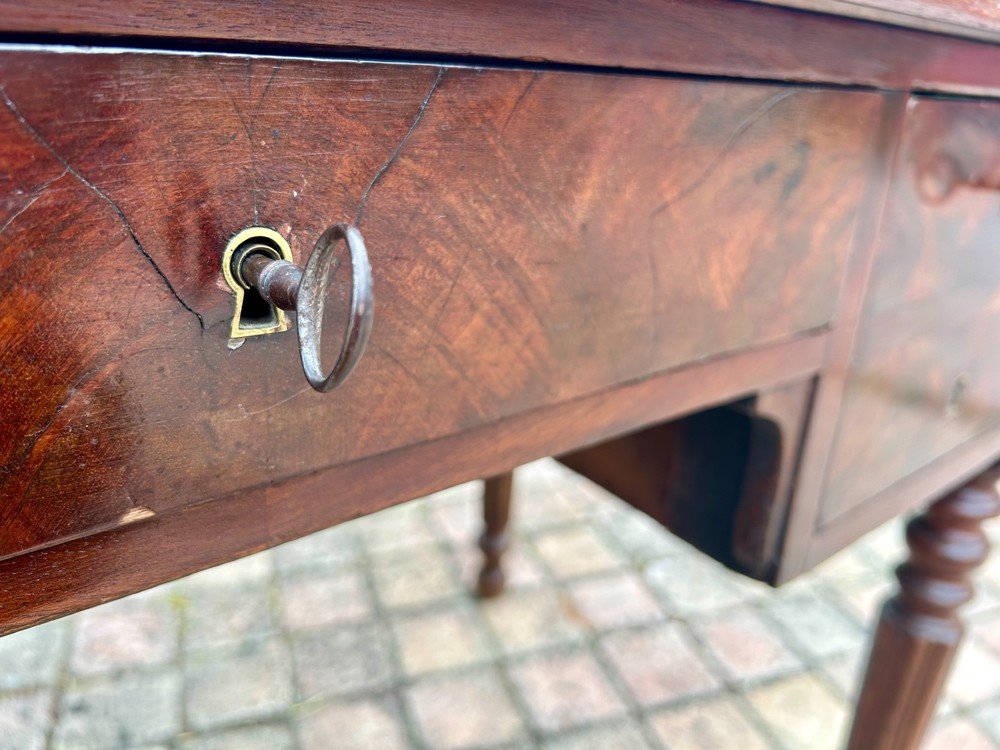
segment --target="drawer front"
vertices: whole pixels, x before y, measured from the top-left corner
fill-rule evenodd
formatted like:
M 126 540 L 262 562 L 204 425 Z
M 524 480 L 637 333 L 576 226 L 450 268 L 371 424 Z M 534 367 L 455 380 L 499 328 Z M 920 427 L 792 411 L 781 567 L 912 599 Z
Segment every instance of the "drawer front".
M 803 335 L 828 325 L 833 313 L 882 101 L 877 94 L 621 76 L 215 56 L 9 52 L 0 56 L 4 106 L 0 108 L 0 337 L 0 369 L 12 387 L 0 391 L 0 494 L 3 498 L 0 556 L 149 517 L 177 507 L 445 436 L 720 354 Z M 248 339 L 236 349 L 227 341 L 234 302 L 219 272 L 226 241 L 243 226 L 267 225 L 283 234 L 300 264 L 318 235 L 334 221 L 355 221 L 366 238 L 374 273 L 376 319 L 367 353 L 345 387 L 325 396 L 310 391 L 300 373 L 294 331 Z
M 827 522 L 971 440 L 1000 428 L 1000 137 L 1000 103 L 948 101 L 917 97 L 910 106 L 852 363 L 823 502 L 822 520 Z

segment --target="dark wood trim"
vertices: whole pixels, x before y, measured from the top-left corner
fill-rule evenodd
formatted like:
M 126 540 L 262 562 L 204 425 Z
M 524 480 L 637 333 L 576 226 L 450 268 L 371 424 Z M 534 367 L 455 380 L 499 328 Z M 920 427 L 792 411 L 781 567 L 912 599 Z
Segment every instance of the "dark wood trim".
M 868 530 L 873 529 L 899 515 L 925 504 L 944 493 L 981 473 L 1000 457 L 1000 430 L 980 435 L 902 480 L 845 514 L 814 530 L 804 563 L 806 570 L 842 549 Z
M 122 3 L 109 0 L 39 0 L 30 3 L 0 0 L 0 33 L 11 39 L 57 41 L 87 38 L 95 42 L 142 45 L 164 39 L 171 45 L 190 43 L 225 45 L 241 51 L 265 50 L 344 52 L 365 51 L 411 58 L 428 56 L 472 60 L 512 60 L 789 81 L 814 82 L 999 95 L 1000 46 L 849 18 L 733 0 L 634 0 L 590 2 L 579 0 L 488 2 L 481 0 L 457 3 L 434 0 L 406 0 L 392 3 L 349 0 L 332 5 L 320 0 L 290 0 L 268 11 L 257 4 L 204 0 L 181 3 L 156 0 Z
M 965 630 L 957 610 L 974 596 L 970 573 L 987 559 L 990 544 L 981 526 L 985 520 L 1000 514 L 1000 499 L 996 487 L 1000 474 L 994 470 L 983 474 L 938 501 L 908 524 L 906 535 L 910 558 L 897 571 L 900 591 L 883 606 L 848 745 L 849 750 L 917 750 Z
M 887 96 L 880 129 L 865 194 L 857 222 L 837 319 L 834 324 L 825 358 L 823 373 L 818 384 L 791 507 L 775 583 L 779 584 L 807 570 L 806 561 L 816 525 L 830 451 L 837 433 L 840 407 L 843 400 L 847 373 L 863 308 L 866 290 L 878 249 L 876 242 L 883 217 L 906 109 L 907 96 Z
M 824 333 L 732 355 L 522 414 L 460 434 L 403 448 L 322 471 L 218 498 L 115 529 L 0 561 L 0 635 L 5 634 L 141 590 L 296 538 L 406 500 L 487 475 L 499 475 L 529 461 L 588 445 L 702 408 L 712 401 L 720 403 L 785 382 L 810 376 L 819 369 L 828 336 Z M 434 464 L 434 473 L 422 468 Z
M 733 522 L 732 553 L 743 571 L 755 578 L 772 583 L 780 563 L 780 553 L 794 491 L 795 482 L 803 454 L 804 440 L 815 396 L 817 378 L 810 379 L 759 393 L 747 410 L 751 428 L 749 449 L 737 512 Z
M 477 589 L 479 596 L 486 598 L 495 597 L 502 593 L 505 587 L 505 576 L 502 567 L 502 558 L 508 547 L 509 541 L 508 529 L 513 489 L 513 471 L 484 479 L 483 504 L 484 528 L 478 544 L 484 555 L 484 563 L 479 575 Z
M 761 391 L 746 398 L 631 433 L 557 457 L 559 461 L 652 518 L 697 549 L 730 568 L 761 581 L 772 582 L 790 498 L 791 487 L 801 450 L 801 440 L 811 401 L 814 381 L 813 377 Z

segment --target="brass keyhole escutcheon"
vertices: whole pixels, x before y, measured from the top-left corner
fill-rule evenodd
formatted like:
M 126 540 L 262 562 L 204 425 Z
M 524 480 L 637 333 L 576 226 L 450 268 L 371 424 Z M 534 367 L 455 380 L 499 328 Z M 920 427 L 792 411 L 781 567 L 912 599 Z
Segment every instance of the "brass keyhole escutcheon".
M 243 230 L 233 236 L 227 244 L 222 259 L 222 272 L 227 284 L 235 295 L 234 310 L 230 331 L 230 338 L 234 339 L 280 332 L 288 330 L 288 324 L 284 311 L 264 297 L 242 277 L 241 271 L 244 260 L 251 255 L 260 254 L 275 260 L 293 261 L 291 251 L 286 239 L 275 231 L 265 227 L 252 227 Z
M 236 298 L 230 338 L 239 338 L 287 330 L 287 324 L 283 311 L 295 311 L 301 363 L 307 382 L 317 391 L 325 393 L 337 388 L 351 373 L 363 354 L 371 332 L 373 317 L 372 271 L 363 238 L 357 227 L 338 222 L 329 227 L 318 239 L 303 269 L 294 265 L 287 242 L 274 230 L 256 227 L 244 230 L 233 237 L 224 250 L 222 272 Z M 333 276 L 340 265 L 339 257 L 334 251 L 343 242 L 346 246 L 351 264 L 351 306 L 344 328 L 340 350 L 334 365 L 329 370 L 322 367 L 320 350 L 326 296 Z

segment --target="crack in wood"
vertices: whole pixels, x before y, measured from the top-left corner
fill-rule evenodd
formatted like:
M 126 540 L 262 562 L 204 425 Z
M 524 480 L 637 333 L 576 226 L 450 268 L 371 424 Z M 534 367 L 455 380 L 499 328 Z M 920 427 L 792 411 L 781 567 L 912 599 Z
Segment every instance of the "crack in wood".
M 123 211 L 113 199 L 88 180 L 67 161 L 35 127 L 30 124 L 11 99 L 2 85 L 0 85 L 0 98 L 28 134 L 63 166 L 65 170 L 112 208 L 118 217 L 136 248 L 164 283 L 170 293 L 182 307 L 197 318 L 201 332 L 206 331 L 203 317 L 180 296 L 166 275 L 143 246 Z
M 374 187 L 384 176 L 395 162 L 405 146 L 417 128 L 431 100 L 446 72 L 446 68 L 440 67 L 438 72 L 427 93 L 423 99 L 410 126 L 388 159 L 375 174 L 363 193 L 359 203 L 354 222 L 356 226 L 360 225 L 369 195 Z
M 649 219 L 653 219 L 671 205 L 679 201 L 696 190 L 707 178 L 744 133 L 757 121 L 782 101 L 802 91 L 798 89 L 790 89 L 781 91 L 770 98 L 752 112 L 745 116 L 732 132 L 719 150 L 708 162 L 700 173 L 690 182 L 654 207 L 649 214 Z

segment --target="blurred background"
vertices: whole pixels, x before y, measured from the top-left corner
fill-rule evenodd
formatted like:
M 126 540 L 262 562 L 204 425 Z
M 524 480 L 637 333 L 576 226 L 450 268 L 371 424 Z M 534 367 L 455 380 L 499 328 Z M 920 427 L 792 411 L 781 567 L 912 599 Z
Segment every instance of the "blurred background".
M 633 750 L 831 750 L 841 746 L 877 606 L 893 585 L 891 570 L 904 557 L 900 523 L 886 526 L 787 587 L 775 591 L 730 573 L 589 482 L 548 460 L 522 467 L 516 474 L 512 550 L 507 554 L 508 592 L 483 603 L 471 594 L 481 560 L 475 543 L 481 528 L 479 483 L 458 487 L 71 617 L 0 639 L 0 748 L 14 750 L 345 750 L 458 749 Z M 979 574 L 979 596 L 965 613 L 971 628 L 926 744 L 927 750 L 1000 748 L 1000 559 L 997 553 Z M 1000 524 L 987 529 L 1000 543 Z

